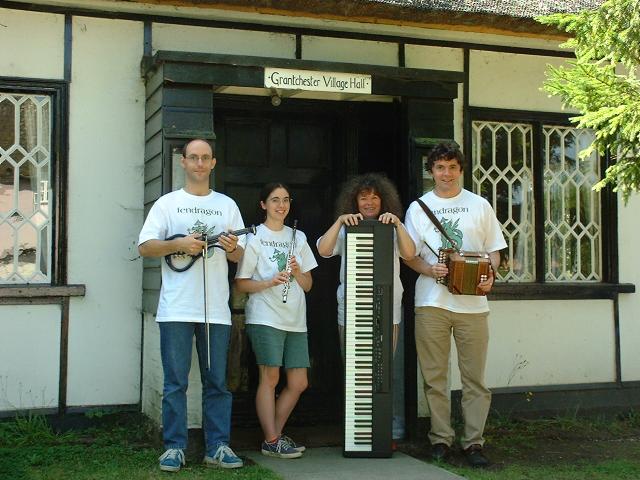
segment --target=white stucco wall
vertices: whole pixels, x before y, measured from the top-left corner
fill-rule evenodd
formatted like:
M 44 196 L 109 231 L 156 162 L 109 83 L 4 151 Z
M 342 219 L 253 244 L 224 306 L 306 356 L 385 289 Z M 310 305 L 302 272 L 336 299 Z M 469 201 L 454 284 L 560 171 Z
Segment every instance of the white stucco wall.
M 153 314 L 143 312 L 143 337 L 144 341 L 143 345 L 142 386 L 142 411 L 159 424 L 161 423 L 161 407 L 163 388 L 163 374 L 159 347 L 160 343 L 159 329 L 156 322 Z
M 143 27 L 139 22 L 79 17 L 73 17 L 73 67 L 71 89 L 68 213 L 68 281 L 86 285 L 86 297 L 72 299 L 70 310 L 68 386 L 68 406 L 76 406 L 138 403 L 139 398 L 140 367 L 142 262 L 137 257 L 137 238 L 143 219 L 144 87 L 139 68 L 143 45 Z
M 464 55 L 463 50 L 459 48 L 441 47 L 408 44 L 405 47 L 405 66 L 411 68 L 417 68 L 441 70 L 447 70 L 460 72 L 464 72 Z
M 619 210 L 618 229 L 619 241 L 618 245 L 620 262 L 619 263 L 619 279 L 621 283 L 633 283 L 636 288 L 636 293 L 620 295 L 619 300 L 621 364 L 622 381 L 640 381 L 640 357 L 639 353 L 640 337 L 640 261 L 637 257 L 637 246 L 640 235 L 640 224 L 637 219 L 640 208 L 640 195 L 636 194 L 629 199 L 629 203 L 625 206 L 620 195 L 619 202 Z
M 390 66 L 398 66 L 398 49 L 395 44 L 380 42 L 311 36 L 303 36 L 301 41 L 302 45 L 302 59 L 324 61 L 354 63 Z
M 523 386 L 556 385 L 607 382 L 615 381 L 615 337 L 613 317 L 613 305 L 610 300 L 548 301 L 495 301 L 491 303 L 489 352 L 486 373 L 487 383 L 490 388 Z M 460 388 L 459 374 L 453 381 L 454 388 Z
M 0 8 L 0 63 L 0 76 L 37 78 L 44 79 L 63 79 L 64 53 L 64 16 L 55 14 L 19 11 Z
M 615 381 L 615 336 L 613 316 L 613 302 L 609 300 L 600 300 L 548 301 L 493 301 L 490 305 L 489 327 L 490 337 L 485 381 L 490 388 L 583 384 Z M 450 365 L 450 388 L 456 390 L 461 388 L 455 343 L 452 338 L 452 349 Z M 426 416 L 428 411 L 422 390 L 422 378 L 418 376 L 419 416 Z
M 2 332 L 0 336 L 0 412 L 44 408 L 58 408 L 59 389 L 61 309 L 59 305 L 32 305 L 28 306 L 0 305 L 0 317 L 2 321 Z
M 217 53 L 232 55 L 246 55 L 272 57 L 295 58 L 296 41 L 294 35 L 264 32 L 200 27 L 195 26 L 154 23 L 153 28 L 152 41 L 154 50 L 173 50 L 190 52 Z
M 485 107 L 509 109 L 554 112 L 562 112 L 561 101 L 556 97 L 551 97 L 541 90 L 545 78 L 546 64 L 557 66 L 564 64 L 566 60 L 559 58 L 473 50 L 470 53 L 470 105 L 474 107 Z

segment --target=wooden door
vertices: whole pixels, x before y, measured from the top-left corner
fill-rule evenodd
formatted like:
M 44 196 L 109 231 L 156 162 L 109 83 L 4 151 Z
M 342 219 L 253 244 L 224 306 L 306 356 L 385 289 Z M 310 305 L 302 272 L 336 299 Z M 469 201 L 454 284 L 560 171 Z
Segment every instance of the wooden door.
M 299 229 L 306 234 L 319 265 L 313 272 L 314 285 L 307 297 L 307 318 L 311 364 L 309 371 L 309 388 L 302 398 L 290 422 L 306 425 L 329 421 L 339 421 L 341 412 L 342 369 L 337 334 L 335 293 L 337 285 L 339 262 L 319 258 L 314 242 L 333 221 L 334 197 L 344 174 L 343 132 L 339 103 L 285 100 L 281 106 L 274 108 L 266 98 L 245 97 L 232 99 L 219 97 L 214 100 L 214 118 L 217 165 L 214 171 L 214 188 L 232 197 L 239 205 L 246 225 L 260 223 L 263 217 L 258 209 L 259 192 L 264 184 L 276 181 L 285 183 L 290 187 L 293 200 L 288 223 L 297 218 Z M 234 393 L 234 423 L 245 425 L 256 421 L 253 398 L 257 384 L 257 370 L 244 333 L 244 295 L 233 293 L 234 332 L 229 362 L 229 387 Z

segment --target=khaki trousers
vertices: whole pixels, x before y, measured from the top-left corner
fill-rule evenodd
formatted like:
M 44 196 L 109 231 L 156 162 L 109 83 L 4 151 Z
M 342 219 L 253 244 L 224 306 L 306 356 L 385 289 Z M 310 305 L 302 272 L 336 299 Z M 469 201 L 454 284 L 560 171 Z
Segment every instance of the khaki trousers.
M 462 408 L 464 427 L 461 443 L 463 450 L 474 444 L 484 445 L 483 433 L 491 402 L 491 394 L 484 382 L 484 376 L 488 343 L 488 313 L 472 314 L 457 313 L 434 307 L 415 307 L 415 334 L 416 346 L 420 367 L 425 383 L 425 394 L 431 414 L 431 427 L 429 438 L 432 444 L 441 443 L 451 446 L 454 440 L 455 433 L 451 426 L 451 406 L 448 391 L 448 372 L 452 333 L 457 346 L 459 368 L 462 382 Z

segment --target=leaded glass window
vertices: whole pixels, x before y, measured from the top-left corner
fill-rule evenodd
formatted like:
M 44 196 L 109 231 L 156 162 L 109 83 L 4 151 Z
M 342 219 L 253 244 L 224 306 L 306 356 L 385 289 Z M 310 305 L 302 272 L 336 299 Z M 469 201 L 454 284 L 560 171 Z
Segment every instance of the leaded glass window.
M 596 152 L 582 161 L 578 154 L 593 141 L 593 132 L 580 130 L 568 126 L 530 122 L 472 121 L 472 189 L 491 203 L 501 224 L 508 248 L 501 252 L 501 262 L 497 279 L 507 282 L 587 282 L 602 281 L 601 208 L 600 194 L 591 189 L 600 179 L 600 160 Z M 542 191 L 536 194 L 534 190 L 535 175 L 542 177 Z M 544 249 L 536 248 L 536 239 L 544 238 Z M 536 253 L 544 252 L 544 259 L 536 259 Z M 543 211 L 541 215 L 536 213 L 536 205 Z M 536 145 L 535 137 L 542 139 Z
M 52 210 L 51 153 L 52 134 L 51 129 L 51 97 L 46 95 L 29 95 L 0 92 L 0 283 L 8 284 L 25 283 L 51 283 Z
M 500 222 L 508 248 L 501 252 L 501 262 L 498 272 L 498 280 L 528 282 L 535 280 L 534 215 L 532 158 L 533 160 L 532 129 L 530 125 L 517 123 L 473 122 L 473 160 L 472 175 L 473 191 L 487 199 L 492 205 Z
M 601 281 L 601 246 L 600 193 L 593 191 L 592 187 L 600 180 L 600 161 L 596 152 L 581 160 L 578 154 L 593 142 L 592 132 L 563 126 L 543 125 L 544 180 L 545 188 L 544 206 L 545 232 L 545 281 Z

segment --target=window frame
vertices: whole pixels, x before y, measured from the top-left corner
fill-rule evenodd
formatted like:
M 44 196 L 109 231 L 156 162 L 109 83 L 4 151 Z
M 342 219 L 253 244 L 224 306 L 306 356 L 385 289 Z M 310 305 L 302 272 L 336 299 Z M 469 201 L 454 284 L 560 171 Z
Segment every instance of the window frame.
M 61 80 L 53 80 L 24 78 L 0 77 L 0 91 L 11 94 L 36 95 L 46 95 L 51 97 L 51 182 L 53 193 L 51 201 L 53 205 L 51 217 L 51 283 L 20 283 L 16 284 L 6 283 L 0 284 L 0 298 L 20 298 L 73 296 L 84 293 L 84 286 L 80 289 L 67 286 L 67 234 L 66 225 L 68 173 L 68 111 L 69 87 L 68 82 Z
M 536 277 L 534 282 L 520 282 L 496 283 L 490 297 L 494 299 L 584 299 L 615 298 L 618 293 L 630 293 L 636 291 L 633 284 L 619 284 L 618 255 L 618 217 L 617 196 L 609 186 L 601 191 L 601 233 L 602 282 L 550 282 L 545 280 L 545 242 L 543 197 L 544 187 L 543 136 L 543 125 L 576 126 L 570 120 L 571 114 L 517 110 L 469 107 L 465 131 L 465 152 L 466 150 L 464 185 L 466 189 L 473 191 L 472 166 L 472 125 L 474 121 L 526 123 L 532 125 L 532 147 L 534 154 L 532 168 L 535 212 L 534 213 L 535 265 Z M 608 154 L 600 158 L 600 177 L 604 177 L 606 169 L 612 162 Z

